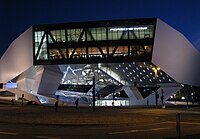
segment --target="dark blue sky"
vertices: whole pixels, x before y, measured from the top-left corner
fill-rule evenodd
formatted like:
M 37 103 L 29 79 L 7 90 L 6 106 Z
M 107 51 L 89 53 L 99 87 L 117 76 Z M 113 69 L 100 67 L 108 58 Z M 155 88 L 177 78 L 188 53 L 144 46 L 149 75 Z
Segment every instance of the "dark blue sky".
M 44 24 L 69 22 L 80 21 L 87 21 L 111 19 L 118 19 L 158 17 L 185 35 L 193 44 L 200 51 L 200 1 L 198 0 L 0 0 L 0 28 L 1 26 L 0 35 L 0 57 L 13 40 L 31 26 L 35 24 Z

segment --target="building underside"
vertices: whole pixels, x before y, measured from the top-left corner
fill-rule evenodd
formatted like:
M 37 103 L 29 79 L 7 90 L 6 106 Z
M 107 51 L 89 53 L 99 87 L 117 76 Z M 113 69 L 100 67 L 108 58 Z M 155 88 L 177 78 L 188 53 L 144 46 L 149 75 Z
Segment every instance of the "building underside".
M 161 105 L 173 95 L 179 92 L 184 92 L 196 101 L 199 101 L 199 94 L 200 78 L 198 78 L 200 68 L 199 53 L 185 37 L 180 33 L 159 19 L 132 19 L 128 20 L 99 21 L 93 22 L 71 23 L 52 25 L 37 25 L 30 28 L 15 40 L 3 55 L 0 62 L 0 82 L 4 84 L 3 91 L 7 90 L 14 93 L 17 100 L 24 94 L 26 99 L 38 101 L 40 103 L 54 103 L 56 98 L 72 106 L 78 97 L 82 105 L 91 105 L 93 100 L 92 92 L 94 88 L 93 79 L 95 77 L 95 95 L 96 105 L 103 106 L 117 105 L 118 106 L 141 105 Z M 11 87 L 5 86 L 13 83 L 17 85 Z

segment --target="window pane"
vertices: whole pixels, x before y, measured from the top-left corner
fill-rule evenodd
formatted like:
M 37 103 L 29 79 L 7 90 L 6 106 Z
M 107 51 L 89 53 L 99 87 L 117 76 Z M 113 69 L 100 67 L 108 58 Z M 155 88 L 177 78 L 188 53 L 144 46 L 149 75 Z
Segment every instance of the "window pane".
M 88 41 L 97 41 L 106 40 L 106 28 L 104 27 L 101 27 L 97 28 L 89 28 L 87 33 Z
M 50 31 L 51 33 L 51 34 L 56 42 L 65 42 L 66 41 L 65 38 L 65 30 L 54 30 Z M 49 37 L 49 42 L 53 43 L 52 42 L 54 41 L 50 38 L 52 37 Z
M 38 31 L 40 32 L 35 32 L 34 35 L 35 49 L 35 56 L 37 54 L 38 48 L 41 42 L 42 38 L 43 34 L 44 36 L 44 31 Z
M 82 47 L 78 48 L 77 48 L 74 54 L 73 58 L 86 58 L 86 48 Z
M 68 29 L 67 32 L 67 37 L 69 42 L 78 42 L 79 38 L 80 38 L 81 41 L 82 39 L 85 40 L 84 34 L 81 38 L 81 31 L 82 33 L 83 29 Z
M 128 30 L 125 30 L 128 28 L 122 27 L 109 27 L 108 30 L 108 40 L 117 40 L 124 39 L 128 39 Z

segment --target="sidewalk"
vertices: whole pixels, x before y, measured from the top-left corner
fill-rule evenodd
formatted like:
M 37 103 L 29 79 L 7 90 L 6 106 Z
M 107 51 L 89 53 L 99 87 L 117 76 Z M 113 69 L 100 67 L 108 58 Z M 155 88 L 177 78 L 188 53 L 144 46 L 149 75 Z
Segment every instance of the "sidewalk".
M 196 110 L 195 111 L 186 109 L 185 107 L 181 108 L 177 107 L 173 107 L 165 109 L 160 108 L 156 109 L 155 108 L 135 107 L 96 107 L 96 111 L 94 113 L 91 107 L 79 107 L 77 111 L 75 107 L 63 106 L 58 106 L 58 112 L 55 112 L 54 106 L 34 105 L 30 105 L 24 104 L 23 106 L 19 104 L 15 105 L 11 105 L 11 103 L 4 105 L 0 105 L 0 123 L 4 123 L 39 124 L 62 125 L 105 125 L 103 126 L 110 125 L 108 126 L 115 125 L 126 125 L 124 126 L 133 125 L 139 125 L 151 123 L 157 123 L 165 121 L 170 118 L 175 121 L 175 116 L 178 112 L 182 113 L 191 114 L 195 114 L 195 115 L 200 113 L 200 107 L 195 107 L 191 108 Z

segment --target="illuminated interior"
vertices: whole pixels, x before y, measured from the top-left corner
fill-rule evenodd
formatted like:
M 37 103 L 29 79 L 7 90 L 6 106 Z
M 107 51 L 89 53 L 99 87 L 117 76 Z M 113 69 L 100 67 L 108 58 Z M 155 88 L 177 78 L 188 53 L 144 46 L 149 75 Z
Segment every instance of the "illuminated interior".
M 74 60 L 73 63 L 77 63 L 88 62 L 92 63 L 105 62 L 110 62 L 145 61 L 150 61 L 152 53 L 153 40 L 154 38 L 155 25 L 156 19 L 149 19 L 141 22 L 133 20 L 127 21 L 116 21 L 102 22 L 98 27 L 95 22 L 93 24 L 89 23 L 71 24 L 66 24 L 58 26 L 51 26 L 47 27 L 39 26 L 34 26 L 34 62 L 37 66 L 37 64 L 65 64 L 70 63 L 71 60 Z M 123 56 L 124 60 L 120 60 Z

